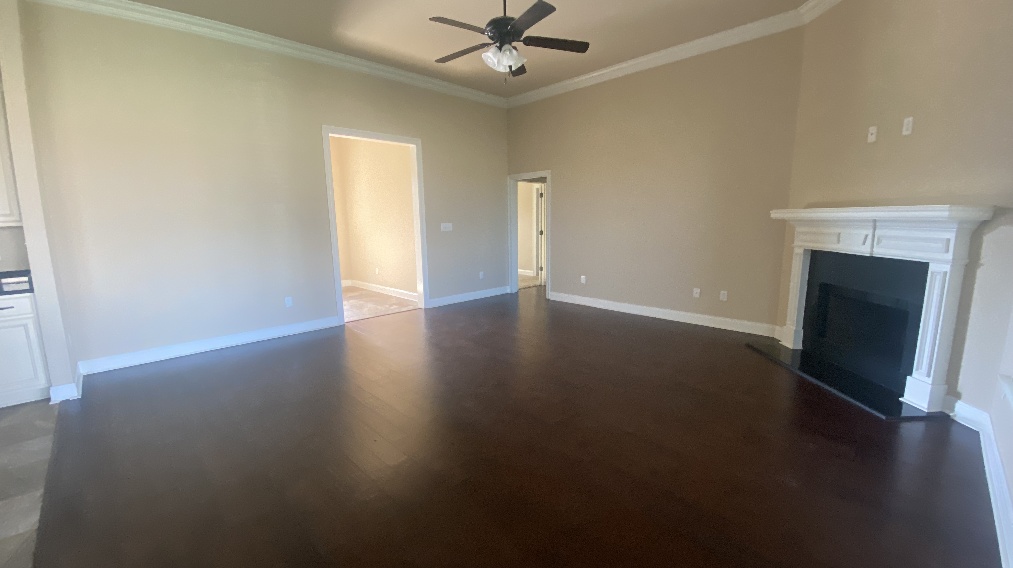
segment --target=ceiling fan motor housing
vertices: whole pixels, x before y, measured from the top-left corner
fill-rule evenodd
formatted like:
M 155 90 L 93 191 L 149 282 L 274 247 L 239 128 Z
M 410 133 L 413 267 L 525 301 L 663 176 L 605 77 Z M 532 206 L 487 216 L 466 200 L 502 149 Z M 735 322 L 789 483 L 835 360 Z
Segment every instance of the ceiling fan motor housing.
M 510 27 L 516 18 L 508 16 L 500 16 L 489 21 L 486 26 L 485 33 L 489 39 L 501 48 L 506 45 L 521 40 L 524 31 L 517 30 Z

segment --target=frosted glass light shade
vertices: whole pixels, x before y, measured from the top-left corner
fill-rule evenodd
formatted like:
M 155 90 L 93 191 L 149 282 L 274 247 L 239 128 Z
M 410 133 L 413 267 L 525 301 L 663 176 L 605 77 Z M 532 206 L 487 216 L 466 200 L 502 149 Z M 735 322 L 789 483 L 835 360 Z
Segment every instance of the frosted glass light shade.
M 500 72 L 508 72 L 510 68 L 502 64 L 502 51 L 495 45 L 482 54 L 482 60 L 491 68 Z
M 512 68 L 517 69 L 526 63 L 526 59 L 511 45 L 505 45 L 500 52 L 499 63 L 508 69 Z

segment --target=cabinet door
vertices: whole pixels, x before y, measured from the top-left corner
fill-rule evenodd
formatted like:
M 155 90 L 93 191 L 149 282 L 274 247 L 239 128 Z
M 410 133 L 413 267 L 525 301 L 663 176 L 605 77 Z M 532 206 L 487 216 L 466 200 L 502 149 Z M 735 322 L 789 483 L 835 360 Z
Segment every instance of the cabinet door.
M 46 383 L 41 353 L 41 345 L 33 317 L 21 318 L 0 319 L 0 392 L 10 391 L 36 387 L 44 387 Z
M 0 84 L 0 227 L 7 226 L 21 226 L 21 217 L 17 197 L 10 146 L 5 104 L 3 99 L 2 86 Z

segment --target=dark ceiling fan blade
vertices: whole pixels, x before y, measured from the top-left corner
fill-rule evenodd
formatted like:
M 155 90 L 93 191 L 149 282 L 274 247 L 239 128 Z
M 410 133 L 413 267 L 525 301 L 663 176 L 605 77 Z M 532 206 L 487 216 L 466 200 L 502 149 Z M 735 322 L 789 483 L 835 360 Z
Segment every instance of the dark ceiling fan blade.
M 523 75 L 527 72 L 526 65 L 522 65 L 514 70 L 512 67 L 510 73 L 512 77 L 518 77 Z
M 557 10 L 554 6 L 543 0 L 538 0 L 511 24 L 510 29 L 517 32 L 522 33 L 529 29 L 542 20 Z
M 588 42 L 564 39 L 535 36 L 523 37 L 522 43 L 526 46 L 544 48 L 579 53 L 586 53 L 590 47 Z
M 494 45 L 491 43 L 482 43 L 459 51 L 436 60 L 437 63 L 446 63 L 482 49 Z
M 441 17 L 431 17 L 430 21 L 447 25 L 479 33 L 485 35 L 485 29 L 481 27 L 461 22 L 447 18 Z

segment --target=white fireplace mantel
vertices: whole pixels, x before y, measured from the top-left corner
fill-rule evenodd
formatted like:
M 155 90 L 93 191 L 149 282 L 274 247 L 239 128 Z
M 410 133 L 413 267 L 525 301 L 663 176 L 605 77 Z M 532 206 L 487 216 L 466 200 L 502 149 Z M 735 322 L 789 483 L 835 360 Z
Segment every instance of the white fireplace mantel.
M 924 262 L 930 264 L 913 374 L 907 380 L 903 401 L 929 412 L 941 411 L 947 391 L 946 383 L 960 294 L 972 233 L 979 224 L 992 218 L 995 209 L 991 207 L 934 205 L 909 207 L 867 207 L 774 210 L 771 218 L 789 221 L 795 226 L 794 248 L 786 325 L 780 335 L 780 341 L 789 348 L 802 349 L 802 328 L 811 250 L 817 250 Z

